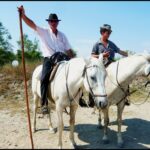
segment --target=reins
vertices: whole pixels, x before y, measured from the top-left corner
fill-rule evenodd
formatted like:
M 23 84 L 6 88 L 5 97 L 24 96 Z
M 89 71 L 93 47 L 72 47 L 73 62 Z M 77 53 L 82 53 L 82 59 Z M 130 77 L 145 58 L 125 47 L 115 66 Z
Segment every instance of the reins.
M 119 87 L 124 94 L 125 95 L 116 105 L 120 104 L 127 96 L 129 96 L 137 91 L 138 90 L 135 90 L 131 92 L 125 91 L 123 87 L 121 85 L 118 80 L 118 74 L 119 70 L 118 72 L 119 68 L 119 60 L 118 60 L 116 72 L 116 79 L 117 85 L 112 82 L 113 84 Z M 150 92 L 149 92 L 145 100 L 141 103 L 137 104 L 133 102 L 128 98 L 131 102 L 132 104 L 136 105 L 140 105 L 146 102 L 147 101 L 149 96 L 150 96 Z M 145 85 L 145 89 L 149 83 L 150 85 L 150 81 L 147 81 Z M 146 76 L 148 77 L 150 74 L 150 73 Z M 143 86 L 141 86 L 140 88 L 141 90 Z

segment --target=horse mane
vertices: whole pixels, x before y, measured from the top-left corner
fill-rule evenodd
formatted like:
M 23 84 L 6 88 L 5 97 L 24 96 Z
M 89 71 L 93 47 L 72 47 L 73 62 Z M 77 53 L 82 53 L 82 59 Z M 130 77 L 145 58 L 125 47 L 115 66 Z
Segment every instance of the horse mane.
M 135 53 L 137 54 L 130 55 L 127 57 L 126 57 L 119 59 L 119 61 L 125 60 L 128 59 L 130 60 L 131 59 L 134 57 L 136 57 L 140 56 L 145 57 L 148 62 L 150 63 L 150 53 Z M 118 63 L 118 60 L 116 61 L 111 63 L 106 70 L 112 67 L 117 63 Z
M 144 53 L 139 53 L 132 55 L 135 56 L 144 56 L 147 60 L 148 61 L 150 62 L 150 53 L 148 52 Z
M 150 62 L 150 54 L 145 54 L 144 56 L 146 57 L 149 62 Z

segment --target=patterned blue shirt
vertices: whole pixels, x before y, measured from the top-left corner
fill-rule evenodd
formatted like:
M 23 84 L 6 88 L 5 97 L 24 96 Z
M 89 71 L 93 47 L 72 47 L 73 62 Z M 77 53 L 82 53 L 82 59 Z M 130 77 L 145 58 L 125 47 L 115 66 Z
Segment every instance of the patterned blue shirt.
M 108 40 L 108 43 L 106 48 L 100 40 L 99 41 L 95 43 L 92 50 L 92 54 L 99 55 L 100 53 L 107 52 L 109 51 L 110 53 L 110 55 L 108 59 L 110 60 L 114 60 L 115 54 L 116 53 L 118 53 L 120 49 L 112 42 Z

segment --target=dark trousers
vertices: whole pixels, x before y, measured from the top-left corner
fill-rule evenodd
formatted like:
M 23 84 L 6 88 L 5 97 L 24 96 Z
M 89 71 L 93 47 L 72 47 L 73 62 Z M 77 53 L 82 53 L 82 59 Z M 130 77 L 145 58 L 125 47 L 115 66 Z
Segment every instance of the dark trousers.
M 50 58 L 46 57 L 44 59 L 42 72 L 41 81 L 41 106 L 48 105 L 47 92 L 48 91 L 49 79 L 50 75 L 55 64 L 61 61 L 66 60 L 67 60 L 67 61 L 71 59 L 65 54 L 61 52 L 57 52 L 53 54 Z
M 49 77 L 52 69 L 52 65 L 50 59 L 47 57 L 44 58 L 42 73 L 41 80 L 41 106 L 48 105 L 47 93 L 48 89 L 49 81 Z

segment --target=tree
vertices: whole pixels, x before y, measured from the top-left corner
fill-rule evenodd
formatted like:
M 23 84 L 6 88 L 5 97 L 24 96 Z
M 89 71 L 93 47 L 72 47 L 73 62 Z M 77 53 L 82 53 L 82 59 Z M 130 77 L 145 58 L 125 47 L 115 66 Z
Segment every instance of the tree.
M 8 50 L 12 50 L 12 46 L 9 42 L 9 40 L 11 40 L 12 39 L 10 34 L 9 33 L 7 29 L 5 29 L 5 28 L 1 22 L 0 23 L 0 48 L 3 49 Z
M 29 39 L 27 34 L 25 34 L 23 35 L 24 43 L 24 50 L 25 58 L 27 61 L 31 61 L 40 60 L 42 57 L 42 55 L 40 51 L 39 50 L 38 40 L 34 39 L 33 43 L 30 39 Z M 21 40 L 17 41 L 17 42 L 19 49 L 17 51 L 17 57 L 19 61 L 20 61 L 22 57 L 21 44 Z
M 5 29 L 5 28 L 1 22 L 0 23 L 0 66 L 5 65 L 3 64 L 8 63 L 12 61 L 15 57 L 15 55 L 12 50 L 13 50 L 12 48 L 13 46 L 8 42 L 12 39 L 7 29 Z

